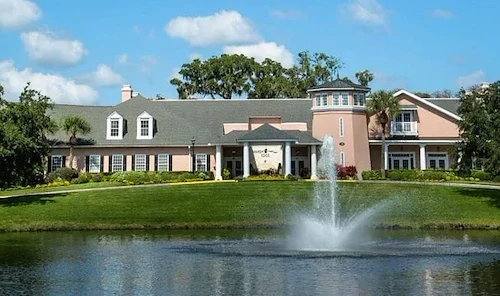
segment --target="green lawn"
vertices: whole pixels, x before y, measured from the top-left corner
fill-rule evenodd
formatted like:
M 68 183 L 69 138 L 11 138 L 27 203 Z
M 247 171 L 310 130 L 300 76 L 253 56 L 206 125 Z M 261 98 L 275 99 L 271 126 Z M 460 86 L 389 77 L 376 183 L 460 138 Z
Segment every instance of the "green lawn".
M 297 211 L 308 209 L 312 206 L 314 182 L 287 182 L 259 181 L 255 182 L 183 184 L 178 186 L 144 187 L 124 187 L 117 190 L 105 190 L 20 197 L 0 199 L 0 231 L 72 230 L 95 229 L 186 228 L 257 227 L 275 227 L 288 225 L 294 221 L 293 216 Z M 431 185 L 372 183 L 342 183 L 338 185 L 341 204 L 344 212 L 364 209 L 384 199 L 389 201 L 389 206 L 381 210 L 379 215 L 371 222 L 376 226 L 390 227 L 395 226 L 403 227 L 444 228 L 470 227 L 475 228 L 500 227 L 500 190 L 476 189 Z
M 76 184 L 72 184 L 64 186 L 50 187 L 45 187 L 25 189 L 4 190 L 0 190 L 0 196 L 11 196 L 24 195 L 36 193 L 50 192 L 61 191 L 73 190 L 82 189 L 99 188 L 119 186 L 124 186 L 125 184 L 117 182 L 89 182 L 91 183 Z

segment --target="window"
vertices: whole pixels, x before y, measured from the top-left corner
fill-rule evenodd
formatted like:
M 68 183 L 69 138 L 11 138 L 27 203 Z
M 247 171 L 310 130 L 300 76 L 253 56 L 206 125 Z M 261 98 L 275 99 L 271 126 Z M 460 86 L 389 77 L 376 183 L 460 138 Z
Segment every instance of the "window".
M 137 139 L 152 139 L 153 137 L 153 118 L 149 113 L 145 112 L 142 112 L 137 118 Z
M 169 171 L 169 154 L 158 154 L 157 159 L 157 170 L 160 171 Z
M 340 93 L 338 92 L 333 92 L 332 97 L 333 95 L 332 104 L 335 105 L 340 105 Z
M 196 154 L 196 171 L 207 171 L 207 154 Z
M 116 155 L 112 155 L 112 167 L 111 171 L 114 172 L 118 171 L 122 171 L 124 170 L 123 155 L 119 155 L 115 154 Z
M 113 112 L 112 114 L 108 116 L 107 121 L 107 129 L 106 138 L 111 140 L 116 139 L 117 139 L 121 140 L 123 136 L 123 117 L 116 112 Z
M 145 154 L 136 154 L 135 157 L 135 162 L 134 167 L 135 165 L 135 171 L 146 171 L 147 166 L 146 164 L 147 158 Z
M 113 119 L 110 121 L 111 125 L 111 131 L 110 133 L 112 137 L 118 137 L 119 135 L 119 120 L 117 119 Z
M 140 128 L 141 137 L 142 136 L 149 136 L 149 121 L 146 119 L 141 119 Z
M 92 173 L 99 173 L 101 170 L 101 156 L 99 155 L 89 155 L 89 172 Z
M 350 104 L 348 102 L 348 93 L 343 93 L 341 94 L 342 100 L 342 105 L 346 105 Z
M 52 155 L 51 158 L 51 171 L 54 171 L 62 167 L 63 167 L 63 156 L 61 155 Z
M 332 104 L 336 106 L 343 105 L 345 105 L 344 106 L 349 104 L 348 99 L 348 93 L 333 92 L 332 96 L 333 96 Z
M 355 93 L 354 96 L 354 105 L 357 106 L 365 106 L 366 103 L 365 96 L 363 93 Z
M 394 170 L 403 169 L 413 169 L 416 167 L 414 166 L 415 160 L 415 154 L 412 152 L 404 152 L 400 153 L 389 153 L 388 157 L 389 165 L 389 169 L 396 169 Z
M 432 169 L 448 169 L 448 157 L 447 153 L 442 153 L 431 152 L 427 153 L 427 168 Z
M 341 166 L 345 166 L 345 152 L 340 152 L 340 164 Z
M 316 106 L 327 106 L 327 94 L 318 94 L 315 96 L 315 100 Z
M 343 117 L 340 117 L 339 120 L 339 133 L 340 137 L 344 137 L 344 121 Z
M 416 125 L 413 119 L 413 111 L 401 111 L 397 116 L 393 118 L 393 122 L 391 123 L 392 127 L 392 132 L 397 134 L 401 134 L 416 133 Z

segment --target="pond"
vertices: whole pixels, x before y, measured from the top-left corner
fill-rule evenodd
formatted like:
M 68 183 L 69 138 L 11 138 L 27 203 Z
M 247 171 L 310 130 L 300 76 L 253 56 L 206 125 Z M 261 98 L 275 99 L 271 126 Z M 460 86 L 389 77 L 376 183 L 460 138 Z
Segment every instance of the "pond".
M 283 231 L 195 231 L 128 231 L 21 233 L 0 233 L 0 294 L 5 295 L 107 295 L 111 294 L 142 295 L 386 295 L 451 295 L 494 294 L 500 291 L 500 232 L 460 231 L 455 232 L 435 231 L 377 231 L 372 233 L 370 239 L 358 248 L 335 251 L 290 249 L 287 245 L 287 234 Z

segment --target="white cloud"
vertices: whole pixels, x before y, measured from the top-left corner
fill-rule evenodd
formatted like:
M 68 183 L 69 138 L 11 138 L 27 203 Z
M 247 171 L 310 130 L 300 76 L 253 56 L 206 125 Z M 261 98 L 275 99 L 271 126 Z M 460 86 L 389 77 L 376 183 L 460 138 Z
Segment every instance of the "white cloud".
M 78 83 L 75 81 L 58 75 L 35 72 L 30 68 L 25 68 L 21 70 L 17 69 L 11 60 L 0 61 L 0 81 L 4 87 L 8 98 L 17 98 L 29 81 L 31 83 L 30 87 L 39 91 L 43 94 L 49 97 L 56 103 L 83 104 L 92 104 L 96 102 L 98 95 L 97 91 L 87 85 Z
M 128 55 L 124 53 L 122 54 L 118 57 L 118 63 L 121 65 L 127 65 L 129 62 Z
M 82 80 L 92 85 L 101 86 L 105 86 L 118 85 L 122 84 L 124 80 L 122 76 L 118 73 L 113 71 L 108 65 L 103 64 L 99 64 L 96 70 L 93 72 L 82 76 Z
M 282 19 L 295 19 L 299 18 L 304 15 L 303 14 L 301 11 L 297 10 L 281 10 L 278 9 L 271 11 L 271 15 L 277 18 Z
M 446 19 L 451 18 L 453 15 L 452 11 L 444 9 L 434 9 L 431 13 L 434 17 Z
M 233 11 L 222 10 L 214 14 L 208 16 L 188 17 L 182 16 L 173 19 L 166 24 L 165 30 L 169 36 L 183 39 L 189 42 L 189 44 L 197 46 L 204 46 L 218 44 L 253 42 L 257 41 L 261 39 L 259 35 L 254 29 L 250 21 L 242 16 L 238 11 Z
M 385 25 L 387 20 L 387 16 L 388 12 L 382 5 L 375 0 L 352 0 L 347 6 L 348 11 L 352 16 L 355 20 L 368 25 Z
M 82 42 L 78 40 L 59 38 L 50 32 L 30 31 L 32 32 L 24 32 L 21 34 L 21 38 L 27 51 L 31 59 L 43 64 L 66 65 L 73 65 L 79 63 L 87 53 Z
M 249 45 L 229 46 L 225 46 L 223 50 L 224 53 L 233 54 L 243 54 L 250 57 L 254 57 L 256 61 L 261 62 L 266 58 L 269 58 L 275 61 L 279 62 L 285 67 L 289 67 L 293 66 L 294 62 L 293 54 L 283 45 L 278 45 L 274 42 L 262 42 L 254 44 Z
M 471 73 L 463 76 L 461 76 L 456 79 L 456 83 L 458 87 L 462 87 L 466 88 L 475 85 L 479 84 L 486 81 L 486 75 L 484 71 L 482 70 L 478 70 L 476 71 Z
M 42 11 L 36 4 L 31 1 L 25 0 L 0 0 L 0 28 L 11 29 L 23 27 L 39 19 L 42 15 Z

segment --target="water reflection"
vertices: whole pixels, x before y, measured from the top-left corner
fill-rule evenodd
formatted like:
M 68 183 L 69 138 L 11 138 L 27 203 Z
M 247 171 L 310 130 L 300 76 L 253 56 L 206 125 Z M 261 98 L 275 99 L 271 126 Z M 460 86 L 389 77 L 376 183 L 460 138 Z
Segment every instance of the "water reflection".
M 493 295 L 499 291 L 500 259 L 497 254 L 480 253 L 451 256 L 340 256 L 299 256 L 269 251 L 268 244 L 275 236 L 266 240 L 226 237 L 222 237 L 221 241 L 205 240 L 211 236 L 190 238 L 183 232 L 181 237 L 165 232 L 140 233 L 134 232 L 112 233 L 76 232 L 64 233 L 3 234 L 0 237 L 0 294 L 63 295 L 73 294 L 84 295 L 131 295 L 367 295 L 471 295 L 482 294 Z M 492 246 L 499 242 L 494 238 L 486 246 Z M 400 239 L 409 234 L 400 232 Z M 426 235 L 413 233 L 412 237 Z M 399 236 L 395 231 L 389 236 Z

